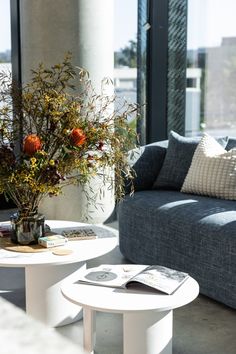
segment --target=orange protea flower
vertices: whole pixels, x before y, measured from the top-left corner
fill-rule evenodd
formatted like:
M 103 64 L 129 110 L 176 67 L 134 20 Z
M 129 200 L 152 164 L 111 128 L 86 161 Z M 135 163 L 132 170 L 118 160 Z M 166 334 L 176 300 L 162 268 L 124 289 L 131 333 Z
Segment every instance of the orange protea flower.
M 35 134 L 31 134 L 27 136 L 26 136 L 23 143 L 23 149 L 24 153 L 30 156 L 34 155 L 34 153 L 40 150 L 41 150 L 42 144 L 40 138 Z
M 72 131 L 70 136 L 71 140 L 71 141 L 73 145 L 79 147 L 77 146 L 83 145 L 86 139 L 86 136 L 82 129 L 78 128 L 74 128 Z

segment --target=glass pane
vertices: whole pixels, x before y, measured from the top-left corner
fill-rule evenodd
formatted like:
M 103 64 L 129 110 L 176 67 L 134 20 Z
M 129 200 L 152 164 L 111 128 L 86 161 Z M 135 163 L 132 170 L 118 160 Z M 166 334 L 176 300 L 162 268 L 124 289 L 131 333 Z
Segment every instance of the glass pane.
M 11 60 L 11 33 L 10 10 L 10 0 L 0 0 L 0 31 L 1 35 L 0 40 L 0 71 L 10 72 L 12 71 Z M 13 204 L 11 201 L 7 202 L 2 194 L 0 194 L 0 209 L 7 209 L 15 206 Z M 0 104 L 1 106 L 1 101 Z
M 141 145 L 146 145 L 146 125 L 147 93 L 147 50 L 148 32 L 150 28 L 149 19 L 149 13 L 148 0 L 138 0 L 138 34 L 137 41 L 138 39 L 137 48 L 137 101 L 140 106 L 140 117 L 142 118 L 137 121 L 137 132 L 139 136 L 139 141 Z
M 118 97 L 124 97 L 127 101 L 137 103 L 137 20 L 138 0 L 115 0 L 114 5 L 114 75 L 115 91 Z M 136 120 L 129 123 L 136 129 Z
M 0 42 L 0 70 L 11 70 L 11 36 L 10 15 L 10 0 L 0 0 L 0 31 L 1 35 Z
M 236 27 L 235 20 L 236 4 L 235 0 L 194 0 L 188 0 L 187 68 L 186 109 L 186 135 L 197 135 L 203 130 L 214 136 L 221 135 L 236 135 L 236 129 Z
M 0 71 L 3 72 L 11 72 L 12 68 L 11 67 L 11 36 L 10 15 L 10 0 L 0 0 L 0 33 L 5 35 L 1 35 L 0 40 Z M 1 101 L 0 104 L 1 106 Z

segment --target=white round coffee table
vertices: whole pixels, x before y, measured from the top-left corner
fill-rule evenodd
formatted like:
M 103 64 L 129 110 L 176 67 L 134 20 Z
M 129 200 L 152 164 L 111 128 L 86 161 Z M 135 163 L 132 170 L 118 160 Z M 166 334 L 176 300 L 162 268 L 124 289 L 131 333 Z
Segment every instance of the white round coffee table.
M 79 319 L 82 317 L 82 310 L 73 304 L 68 302 L 62 295 L 60 289 L 62 282 L 66 284 L 72 282 L 78 278 L 78 274 L 86 268 L 86 261 L 103 255 L 115 248 L 118 242 L 118 232 L 111 228 L 101 225 L 94 225 L 67 221 L 49 220 L 45 222 L 50 226 L 52 231 L 59 233 L 63 230 L 71 230 L 77 227 L 86 226 L 93 229 L 99 238 L 90 240 L 69 241 L 63 248 L 70 249 L 73 251 L 71 254 L 63 256 L 54 255 L 50 249 L 43 252 L 35 253 L 23 253 L 10 251 L 0 248 L 0 267 L 21 267 L 25 268 L 26 313 L 49 326 L 54 327 L 67 324 Z
M 82 306 L 84 311 L 83 323 L 84 329 L 84 348 L 87 353 L 93 353 L 94 346 L 95 320 L 94 315 L 96 311 L 115 313 L 123 313 L 123 354 L 172 354 L 172 348 L 173 309 L 183 306 L 194 300 L 199 295 L 199 288 L 198 284 L 193 278 L 189 277 L 172 296 L 159 293 L 119 289 L 81 284 L 63 284 L 61 290 L 66 299 L 75 304 Z

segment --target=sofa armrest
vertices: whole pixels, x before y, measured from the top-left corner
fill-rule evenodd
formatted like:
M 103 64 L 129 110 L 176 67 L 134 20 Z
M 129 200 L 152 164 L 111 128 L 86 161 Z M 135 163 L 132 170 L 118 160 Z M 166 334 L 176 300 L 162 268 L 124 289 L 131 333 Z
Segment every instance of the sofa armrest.
M 130 154 L 130 162 L 136 172 L 136 176 L 134 180 L 134 191 L 136 191 L 152 189 L 153 184 L 157 177 L 161 169 L 166 153 L 167 141 L 166 142 L 162 142 L 150 144 L 131 151 Z M 126 190 L 127 194 L 130 192 L 130 185 L 128 181 Z

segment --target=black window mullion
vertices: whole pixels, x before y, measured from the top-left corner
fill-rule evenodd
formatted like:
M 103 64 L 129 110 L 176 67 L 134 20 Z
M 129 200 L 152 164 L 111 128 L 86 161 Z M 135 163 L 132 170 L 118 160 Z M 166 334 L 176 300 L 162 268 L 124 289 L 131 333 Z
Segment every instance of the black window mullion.
M 146 137 L 147 143 L 167 139 L 167 81 L 168 59 L 168 1 L 158 0 L 149 0 L 149 17 L 150 29 L 148 35 L 148 51 L 147 56 L 148 60 L 147 65 L 147 114 Z
M 149 29 L 149 25 L 148 21 L 149 17 L 148 12 L 148 0 L 138 0 L 138 26 L 137 49 L 137 103 L 140 105 L 139 108 L 140 119 L 137 120 L 137 132 L 139 137 L 139 141 L 141 145 L 145 145 L 146 141 L 146 118 L 147 108 L 146 104 L 147 100 L 147 37 Z
M 14 81 L 18 83 L 18 85 L 22 85 L 21 64 L 21 43 L 20 22 L 20 0 L 11 0 L 10 4 L 11 6 L 11 52 L 12 72 L 12 76 Z

